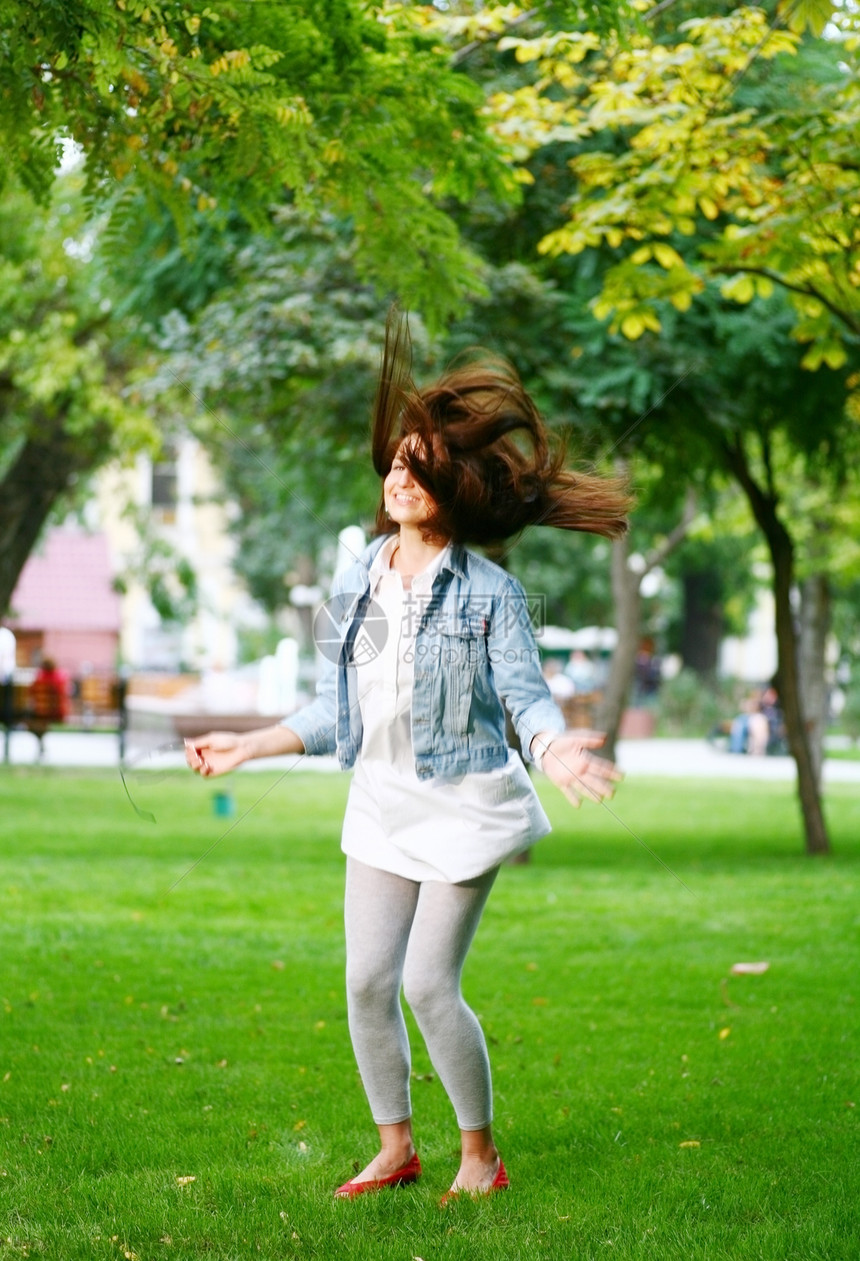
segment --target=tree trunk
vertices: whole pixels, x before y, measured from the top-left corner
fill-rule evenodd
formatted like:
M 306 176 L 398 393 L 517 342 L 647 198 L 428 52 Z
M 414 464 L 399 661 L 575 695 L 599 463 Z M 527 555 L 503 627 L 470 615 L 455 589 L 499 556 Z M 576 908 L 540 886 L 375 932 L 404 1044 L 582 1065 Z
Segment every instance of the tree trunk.
M 614 760 L 619 730 L 635 676 L 636 656 L 641 635 L 642 605 L 641 584 L 645 575 L 661 565 L 686 536 L 696 514 L 696 500 L 693 490 L 688 490 L 680 519 L 668 535 L 652 549 L 635 570 L 630 565 L 631 550 L 630 533 L 613 541 L 611 556 L 611 581 L 616 629 L 618 640 L 612 659 L 605 693 L 595 719 L 596 728 L 607 735 L 601 754 Z M 625 478 L 628 474 L 627 462 L 619 459 L 616 463 L 618 473 Z
M 820 791 L 823 760 L 824 737 L 827 717 L 826 650 L 831 618 L 831 592 L 827 575 L 822 573 L 807 577 L 801 584 L 799 647 L 801 699 L 816 780 Z
M 804 823 L 806 852 L 811 855 L 830 853 L 830 844 L 824 817 L 819 784 L 812 758 L 800 694 L 798 640 L 791 604 L 791 595 L 794 576 L 794 550 L 792 538 L 779 518 L 775 493 L 764 490 L 753 477 L 739 438 L 732 444 L 726 444 L 724 448 L 727 463 L 747 496 L 754 515 L 767 540 L 772 562 L 778 656 L 777 683 L 790 751 L 796 763 L 798 791 Z
M 64 432 L 65 416 L 40 419 L 33 425 L 33 431 L 0 483 L 0 613 L 7 611 L 20 574 L 52 509 L 63 494 L 70 489 L 78 475 L 92 466 L 95 461 L 90 442 L 77 441 Z
M 597 729 L 606 733 L 606 739 L 600 754 L 613 761 L 622 717 L 630 694 L 635 672 L 636 655 L 641 633 L 642 599 L 640 591 L 641 573 L 634 572 L 629 568 L 630 548 L 630 535 L 613 540 L 611 555 L 611 582 L 613 597 L 615 627 L 619 638 L 613 653 L 607 685 L 595 720 Z
M 719 660 L 719 650 L 724 628 L 724 619 L 721 601 L 714 599 L 715 580 L 711 572 L 707 571 L 686 572 L 682 577 L 683 593 L 683 619 L 680 649 L 683 665 L 701 676 L 713 679 L 716 674 Z

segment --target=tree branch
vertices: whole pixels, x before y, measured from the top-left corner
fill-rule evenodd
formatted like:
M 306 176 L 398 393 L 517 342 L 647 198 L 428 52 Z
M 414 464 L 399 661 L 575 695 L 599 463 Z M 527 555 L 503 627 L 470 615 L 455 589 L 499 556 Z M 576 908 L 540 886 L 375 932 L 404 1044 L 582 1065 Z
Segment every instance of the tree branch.
M 466 45 L 453 54 L 449 61 L 449 65 L 452 69 L 458 66 L 476 51 L 488 44 L 496 42 L 510 32 L 537 15 L 539 8 L 532 8 L 511 21 L 498 35 L 489 36 L 485 39 L 477 39 Z
M 693 488 L 688 488 L 686 493 L 684 506 L 680 520 L 660 544 L 653 548 L 645 559 L 645 567 L 640 576 L 640 582 L 642 577 L 660 565 L 683 540 L 687 534 L 697 514 L 697 497 Z
M 658 3 L 644 14 L 642 20 L 647 22 L 652 20 L 674 5 L 678 0 L 660 0 L 660 3 Z
M 729 275 L 744 273 L 763 276 L 787 290 L 812 298 L 818 301 L 840 320 L 853 333 L 860 335 L 860 316 L 854 318 L 851 313 L 843 309 L 812 286 L 795 284 L 788 281 L 778 273 L 764 267 L 756 267 L 739 264 L 735 266 L 721 266 L 713 268 L 715 273 Z
M 776 489 L 772 456 L 772 450 L 768 432 L 764 427 L 759 432 L 759 437 L 762 459 L 765 471 L 769 498 L 775 509 L 778 503 L 778 495 Z

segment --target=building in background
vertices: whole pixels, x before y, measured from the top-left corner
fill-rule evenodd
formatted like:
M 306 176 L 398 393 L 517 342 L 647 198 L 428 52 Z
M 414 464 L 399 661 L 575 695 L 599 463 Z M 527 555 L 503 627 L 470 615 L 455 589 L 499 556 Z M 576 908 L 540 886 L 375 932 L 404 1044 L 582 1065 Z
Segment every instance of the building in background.
M 772 592 L 762 585 L 756 592 L 755 603 L 750 615 L 744 636 L 728 636 L 723 639 L 720 647 L 719 670 L 721 677 L 739 679 L 759 685 L 763 685 L 774 677 L 778 662 L 775 623 L 775 605 Z
M 103 532 L 90 533 L 78 526 L 65 526 L 50 531 L 43 544 L 28 560 L 14 592 L 7 622 L 17 639 L 17 665 L 25 667 L 38 667 L 44 659 L 53 659 L 61 669 L 75 676 L 94 671 L 115 671 L 120 655 L 121 602 L 113 586 L 114 573 L 108 539 Z
M 16 586 L 7 623 L 17 638 L 17 666 L 34 668 L 47 656 L 74 677 L 91 672 L 209 670 L 229 669 L 237 663 L 239 630 L 266 625 L 266 619 L 232 572 L 235 545 L 229 533 L 229 506 L 203 447 L 193 439 L 182 439 L 156 462 L 142 456 L 130 467 L 109 466 L 97 478 L 83 516 L 53 528 L 30 557 Z M 163 618 L 150 595 L 154 575 L 169 589 L 178 570 L 186 566 L 194 574 L 194 597 L 179 602 L 181 617 Z
M 165 448 L 157 462 L 142 456 L 129 468 L 110 467 L 101 474 L 91 514 L 108 536 L 115 570 L 122 578 L 124 590 L 121 609 L 121 655 L 124 665 L 134 670 L 222 669 L 234 667 L 238 658 L 238 638 L 241 628 L 265 626 L 266 618 L 234 574 L 232 564 L 236 545 L 229 531 L 231 507 L 203 446 L 194 439 L 184 438 Z M 165 571 L 183 561 L 194 571 L 196 596 L 185 614 L 178 621 L 162 618 L 151 598 L 150 586 L 156 546 Z

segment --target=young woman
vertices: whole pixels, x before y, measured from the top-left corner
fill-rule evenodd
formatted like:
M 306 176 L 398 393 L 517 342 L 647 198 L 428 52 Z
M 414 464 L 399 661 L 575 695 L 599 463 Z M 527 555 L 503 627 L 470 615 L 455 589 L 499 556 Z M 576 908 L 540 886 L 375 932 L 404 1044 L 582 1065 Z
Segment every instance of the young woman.
M 335 1191 L 341 1198 L 415 1181 L 421 1170 L 412 1134 L 409 1048 L 400 1000 L 402 989 L 454 1108 L 461 1133 L 461 1162 L 448 1195 L 489 1193 L 510 1185 L 493 1139 L 490 1067 L 483 1032 L 460 992 L 461 969 L 500 865 L 551 830 L 523 764 L 505 741 L 505 706 L 511 715 L 525 758 L 536 763 L 574 804 L 611 797 L 618 771 L 591 752 L 604 738 L 595 732 L 569 732 L 542 676 L 524 591 L 508 573 L 463 545 L 498 543 L 533 523 L 614 536 L 623 532 L 630 498 L 621 482 L 564 470 L 562 452 L 552 450 L 542 419 L 509 364 L 490 358 L 456 367 L 421 391 L 412 384 L 408 333 L 396 314 L 390 320 L 373 421 L 372 454 L 383 487 L 373 542 L 337 582 L 327 611 L 339 629 L 314 701 L 279 725 L 241 735 L 213 732 L 187 746 L 187 764 L 203 776 L 220 775 L 249 759 L 289 753 L 338 753 L 342 767 L 354 767 L 343 831 L 346 872 L 347 997 L 351 1039 L 380 1140 L 380 1150 L 358 1175 Z

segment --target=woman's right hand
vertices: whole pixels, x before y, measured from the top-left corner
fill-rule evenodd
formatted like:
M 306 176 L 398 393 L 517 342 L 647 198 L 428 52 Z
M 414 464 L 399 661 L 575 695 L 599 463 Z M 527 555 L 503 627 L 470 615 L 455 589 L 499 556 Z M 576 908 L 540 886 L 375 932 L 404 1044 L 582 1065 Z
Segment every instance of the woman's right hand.
M 231 732 L 214 731 L 185 741 L 185 752 L 187 765 L 194 771 L 205 777 L 219 776 L 234 769 L 248 759 L 249 753 L 241 735 Z

